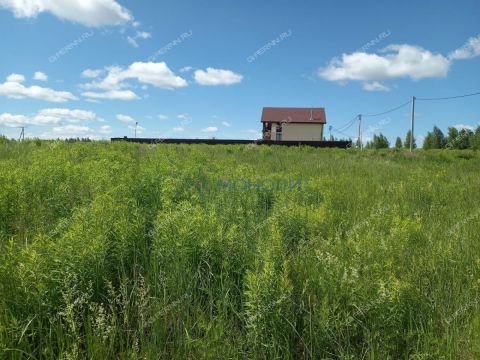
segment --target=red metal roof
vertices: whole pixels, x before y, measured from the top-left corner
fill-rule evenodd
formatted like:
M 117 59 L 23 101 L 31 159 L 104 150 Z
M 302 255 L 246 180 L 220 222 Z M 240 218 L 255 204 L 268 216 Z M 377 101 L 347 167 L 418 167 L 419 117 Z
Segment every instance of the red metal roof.
M 261 122 L 268 123 L 277 123 L 281 122 L 296 123 L 317 123 L 326 124 L 326 117 L 324 108 L 283 108 L 265 107 L 263 109 Z

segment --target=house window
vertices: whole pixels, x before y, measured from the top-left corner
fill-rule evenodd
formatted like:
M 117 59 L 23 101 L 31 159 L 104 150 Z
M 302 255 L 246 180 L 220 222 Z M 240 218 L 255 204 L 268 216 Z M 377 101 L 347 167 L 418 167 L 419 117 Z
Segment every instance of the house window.
M 276 141 L 282 141 L 282 134 L 281 132 L 277 132 L 276 135 Z

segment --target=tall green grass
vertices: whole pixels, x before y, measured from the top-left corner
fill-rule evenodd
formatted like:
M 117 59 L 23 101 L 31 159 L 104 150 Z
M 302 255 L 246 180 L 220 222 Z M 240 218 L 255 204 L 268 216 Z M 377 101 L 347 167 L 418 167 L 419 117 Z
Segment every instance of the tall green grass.
M 7 142 L 0 143 L 0 359 L 464 359 L 480 359 L 480 157 L 474 152 L 439 151 L 409 153 L 249 146 L 160 145 L 154 146 L 119 143 Z M 280 182 L 289 186 L 271 187 Z

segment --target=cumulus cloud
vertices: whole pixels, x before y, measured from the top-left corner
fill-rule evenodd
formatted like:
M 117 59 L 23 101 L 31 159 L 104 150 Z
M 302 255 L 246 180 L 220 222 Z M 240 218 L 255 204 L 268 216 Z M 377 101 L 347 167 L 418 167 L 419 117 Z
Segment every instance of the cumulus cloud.
M 186 80 L 176 75 L 170 70 L 165 62 L 156 63 L 152 62 L 134 62 L 128 68 L 124 68 L 117 66 L 113 66 L 105 68 L 105 75 L 101 79 L 102 70 L 85 70 L 82 74 L 83 77 L 95 78 L 94 81 L 79 85 L 85 90 L 97 90 L 94 92 L 86 92 L 81 95 L 92 98 L 103 99 L 133 100 L 139 98 L 132 90 L 124 90 L 131 86 L 128 80 L 135 80 L 139 83 L 145 85 L 150 85 L 158 88 L 167 89 L 172 89 L 184 87 L 188 85 Z
M 224 122 L 223 120 L 222 125 L 226 127 L 231 127 L 232 126 L 229 122 L 225 121 Z
M 143 127 L 138 125 L 136 126 L 128 126 L 129 129 L 133 131 L 136 131 L 137 135 L 143 134 L 146 129 Z
M 15 115 L 8 113 L 2 113 L 4 114 L 0 114 L 0 124 L 1 126 L 12 127 L 18 127 L 25 126 L 31 124 L 28 117 L 23 115 Z
M 363 85 L 363 89 L 367 91 L 373 92 L 384 91 L 390 91 L 391 89 L 387 86 L 375 81 L 376 82 L 372 82 L 364 83 Z
M 129 11 L 114 0 L 87 0 L 83 1 L 73 0 L 0 0 L 0 6 L 13 12 L 16 17 L 21 18 L 35 18 L 40 14 L 46 12 L 50 13 L 61 19 L 63 19 L 90 27 L 99 27 L 109 25 L 120 25 L 132 21 L 133 18 Z
M 126 78 L 135 78 L 141 83 L 142 83 L 165 89 L 173 89 L 187 86 L 186 80 L 174 74 L 168 67 L 165 62 L 156 63 L 150 62 L 145 63 L 143 62 L 134 62 L 122 75 Z
M 127 123 L 134 123 L 135 121 L 135 119 L 130 116 L 122 114 L 118 114 L 117 116 L 116 114 L 116 119 L 122 122 Z
M 334 58 L 325 67 L 318 69 L 318 76 L 328 81 L 343 83 L 350 81 L 363 82 L 363 88 L 368 91 L 387 91 L 391 89 L 381 82 L 399 78 L 408 78 L 415 80 L 446 77 L 452 64 L 456 60 L 469 59 L 480 55 L 480 36 L 470 38 L 464 46 L 451 52 L 448 56 L 433 52 L 418 46 L 406 44 L 396 44 L 388 46 L 376 53 L 356 52 L 349 54 L 344 54 L 339 58 Z
M 158 115 L 158 118 L 163 121 L 168 120 L 169 118 L 169 116 L 163 114 L 159 114 L 161 115 Z
M 25 81 L 25 76 L 20 74 L 11 74 L 6 78 L 7 82 L 10 82 L 21 83 Z
M 473 126 L 464 124 L 457 124 L 452 127 L 456 128 L 458 131 L 463 130 L 469 130 L 473 131 L 475 128 Z
M 39 81 L 48 81 L 48 77 L 44 72 L 38 71 L 34 73 L 34 75 L 33 79 Z
M 242 82 L 243 76 L 233 72 L 229 70 L 217 69 L 209 67 L 205 70 L 196 70 L 194 73 L 194 78 L 197 83 L 201 85 L 209 86 L 226 85 L 230 85 Z
M 390 45 L 381 51 L 382 55 L 361 52 L 349 54 L 343 54 L 341 59 L 333 59 L 328 66 L 319 70 L 319 76 L 330 81 L 364 81 L 368 82 L 385 80 L 395 78 L 409 77 L 415 80 L 431 77 L 442 77 L 446 76 L 450 65 L 449 60 L 440 54 L 434 54 L 420 47 L 405 44 L 403 45 Z
M 11 127 L 30 126 L 28 125 L 41 126 L 49 126 L 67 124 L 77 123 L 81 121 L 94 121 L 98 120 L 97 116 L 94 112 L 75 109 L 74 110 L 63 108 L 48 108 L 40 110 L 35 115 L 14 115 L 7 113 L 0 114 L 0 125 Z
M 178 116 L 177 114 L 177 119 L 184 121 L 188 121 L 192 119 L 190 115 L 188 114 L 179 114 Z
M 97 128 L 92 128 L 90 124 L 100 124 L 105 121 L 93 112 L 79 109 L 55 108 L 46 108 L 38 111 L 37 113 L 25 115 L 18 115 L 7 113 L 0 114 L 0 126 L 13 127 L 28 127 L 32 126 L 46 128 L 48 129 L 39 135 L 42 138 L 63 138 L 81 137 L 93 139 L 101 139 L 106 135 L 110 134 L 112 130 L 110 125 L 105 124 Z
M 454 60 L 463 60 L 472 58 L 480 55 L 480 35 L 469 38 L 465 45 L 453 51 L 449 55 L 449 59 Z
M 137 31 L 136 35 L 127 37 L 127 40 L 129 44 L 135 47 L 139 47 L 138 42 L 137 40 L 142 39 L 147 39 L 151 38 L 152 34 L 147 32 L 141 31 Z
M 103 71 L 102 69 L 98 69 L 94 70 L 90 69 L 87 69 L 82 72 L 81 76 L 85 78 L 97 78 Z
M 105 126 L 101 126 L 99 132 L 101 134 L 107 135 L 111 133 L 112 131 L 112 127 L 108 125 L 103 125 Z
M 201 130 L 201 132 L 208 133 L 213 133 L 218 131 L 218 128 L 213 126 L 211 126 L 206 128 L 205 128 Z
M 93 99 L 117 100 L 127 101 L 140 99 L 140 97 L 132 91 L 128 90 L 110 90 L 103 92 L 90 92 L 92 91 L 83 92 L 81 95 L 88 98 Z
M 90 128 L 86 126 L 76 125 L 64 125 L 66 126 L 53 127 L 52 132 L 60 137 L 73 137 L 84 136 L 94 131 Z
M 92 121 L 97 120 L 97 116 L 94 112 L 76 109 L 72 110 L 64 108 L 52 108 L 48 109 L 44 109 L 39 111 L 36 117 L 46 120 L 46 121 L 50 119 L 55 123 L 65 121 L 74 123 L 82 121 Z
M 48 88 L 37 86 L 26 87 L 22 84 L 25 80 L 25 76 L 18 74 L 12 74 L 7 77 L 6 82 L 0 84 L 0 95 L 3 96 L 14 99 L 21 99 L 28 98 L 53 102 L 66 102 L 70 100 L 74 100 L 78 99 L 71 93 L 66 91 L 58 91 Z

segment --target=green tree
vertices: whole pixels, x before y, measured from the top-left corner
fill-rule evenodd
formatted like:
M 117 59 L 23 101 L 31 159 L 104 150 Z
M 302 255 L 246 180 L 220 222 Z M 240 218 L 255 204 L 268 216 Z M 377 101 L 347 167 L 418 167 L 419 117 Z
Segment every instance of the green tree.
M 425 137 L 423 144 L 423 149 L 425 150 L 429 150 L 434 148 L 433 145 L 433 134 L 430 132 L 429 131 Z
M 412 136 L 411 134 L 411 130 L 410 129 L 407 133 L 404 144 L 405 149 L 406 148 L 410 148 L 410 140 Z M 414 137 L 413 139 L 413 147 L 414 149 L 417 148 L 416 141 Z
M 473 131 L 469 129 L 464 128 L 460 130 L 459 135 L 458 148 L 464 150 L 462 149 L 467 149 L 471 148 L 471 145 L 474 135 Z
M 480 127 L 479 125 L 476 129 L 474 134 L 471 140 L 471 148 L 475 150 L 480 150 Z
M 445 144 L 445 137 L 442 131 L 436 126 L 434 126 L 432 134 L 432 148 L 436 149 L 440 149 L 444 148 Z
M 436 126 L 435 125 L 432 132 L 428 132 L 427 135 L 424 140 L 423 147 L 425 149 L 441 149 L 445 147 L 446 142 L 445 137 L 442 131 Z
M 459 133 L 457 129 L 453 127 L 449 127 L 448 130 L 447 140 L 446 141 L 445 148 L 450 149 L 456 149 L 457 143 L 459 139 Z
M 372 141 L 367 143 L 366 148 L 369 149 L 380 149 L 389 148 L 390 144 L 388 140 L 384 135 L 380 133 L 378 136 L 374 133 Z
M 400 149 L 404 146 L 403 145 L 402 141 L 400 137 L 397 137 L 396 140 L 395 144 L 395 148 Z

